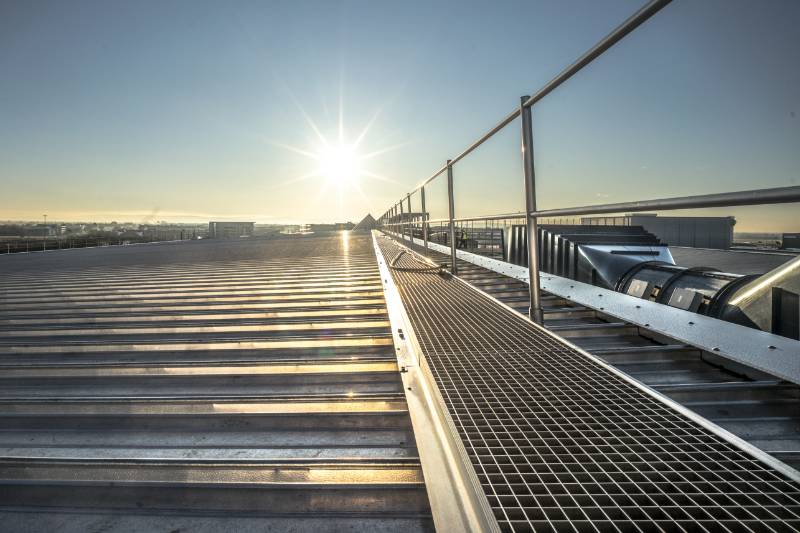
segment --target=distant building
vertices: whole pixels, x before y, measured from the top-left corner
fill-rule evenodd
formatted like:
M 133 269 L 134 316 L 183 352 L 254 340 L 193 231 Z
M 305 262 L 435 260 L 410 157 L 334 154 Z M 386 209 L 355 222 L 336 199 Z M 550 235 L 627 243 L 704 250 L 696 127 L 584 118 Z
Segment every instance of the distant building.
M 580 219 L 582 225 L 592 225 L 641 226 L 647 231 L 654 234 L 663 242 L 672 246 L 680 246 L 700 248 L 729 249 L 733 242 L 733 228 L 736 222 L 735 217 L 663 217 L 648 213 L 609 217 L 588 217 Z
M 161 225 L 143 225 L 139 227 L 142 237 L 148 240 L 164 241 L 181 240 L 192 238 L 193 230 L 179 226 Z
M 209 224 L 209 238 L 214 239 L 233 239 L 243 237 L 249 237 L 253 236 L 255 223 L 253 222 L 219 222 L 211 221 Z
M 314 233 L 321 233 L 335 231 L 347 230 L 351 230 L 355 225 L 351 222 L 323 224 L 310 224 L 309 227 L 310 231 Z
M 800 233 L 784 233 L 782 236 L 781 249 L 800 249 Z
M 57 235 L 56 226 L 52 225 L 40 224 L 35 224 L 37 225 L 27 228 L 26 235 L 30 236 L 41 237 L 49 237 Z

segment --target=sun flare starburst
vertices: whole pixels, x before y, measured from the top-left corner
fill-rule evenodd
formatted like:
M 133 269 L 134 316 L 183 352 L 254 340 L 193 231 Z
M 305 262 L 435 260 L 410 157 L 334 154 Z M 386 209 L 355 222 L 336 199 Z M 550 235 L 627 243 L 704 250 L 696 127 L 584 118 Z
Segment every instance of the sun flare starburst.
M 346 144 L 338 144 L 324 146 L 317 155 L 318 165 L 317 173 L 326 180 L 331 183 L 340 186 L 353 183 L 361 175 L 361 158 L 355 146 Z
M 303 157 L 311 163 L 305 173 L 280 183 L 278 188 L 315 179 L 320 180 L 318 192 L 313 202 L 323 202 L 327 204 L 331 201 L 331 193 L 337 203 L 340 216 L 345 203 L 352 205 L 353 197 L 358 197 L 363 204 L 372 209 L 371 203 L 361 186 L 363 181 L 374 180 L 397 184 L 396 180 L 367 168 L 367 161 L 402 147 L 408 143 L 387 145 L 368 151 L 363 150 L 368 134 L 381 113 L 376 111 L 354 138 L 349 138 L 346 132 L 344 117 L 343 103 L 340 98 L 337 132 L 329 138 L 294 97 L 290 94 L 302 117 L 310 128 L 314 140 L 308 145 L 302 148 L 285 143 L 265 139 L 269 144 L 286 150 Z

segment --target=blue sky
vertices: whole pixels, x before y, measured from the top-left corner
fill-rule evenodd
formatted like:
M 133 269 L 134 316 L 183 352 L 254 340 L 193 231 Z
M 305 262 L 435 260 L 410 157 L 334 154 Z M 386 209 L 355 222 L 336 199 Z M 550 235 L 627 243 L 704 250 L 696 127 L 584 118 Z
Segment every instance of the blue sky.
M 0 1 L 0 198 L 0 219 L 37 219 L 46 212 L 51 220 L 145 220 L 151 218 L 202 222 L 212 218 L 243 218 L 265 222 L 359 219 L 367 210 L 377 214 L 515 107 L 520 95 L 534 91 L 641 5 L 638 1 L 419 2 L 24 2 Z M 534 109 L 536 165 L 540 206 L 551 207 L 800 184 L 800 3 L 792 1 L 676 1 Z M 455 169 L 458 215 L 515 212 L 522 204 L 518 145 L 519 125 L 515 123 Z M 286 147 L 316 152 L 320 142 L 309 121 L 332 143 L 337 143 L 340 108 L 346 140 L 353 141 L 371 123 L 357 151 L 378 154 L 363 161 L 357 186 L 332 184 L 313 174 L 319 163 Z M 712 211 L 739 217 L 738 230 L 797 230 L 797 205 Z M 441 205 L 441 185 L 430 189 L 433 207 Z

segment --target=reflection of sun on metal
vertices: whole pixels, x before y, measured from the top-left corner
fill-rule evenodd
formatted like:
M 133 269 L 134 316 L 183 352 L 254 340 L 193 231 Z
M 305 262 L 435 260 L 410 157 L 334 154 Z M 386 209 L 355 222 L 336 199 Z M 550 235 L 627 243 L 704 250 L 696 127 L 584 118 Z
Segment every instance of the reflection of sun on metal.
M 737 305 L 763 290 L 766 287 L 770 287 L 773 283 L 797 268 L 800 268 L 800 262 L 791 261 L 784 266 L 775 269 L 772 274 L 768 276 L 764 279 L 760 280 L 747 290 L 733 298 L 729 303 L 731 305 Z

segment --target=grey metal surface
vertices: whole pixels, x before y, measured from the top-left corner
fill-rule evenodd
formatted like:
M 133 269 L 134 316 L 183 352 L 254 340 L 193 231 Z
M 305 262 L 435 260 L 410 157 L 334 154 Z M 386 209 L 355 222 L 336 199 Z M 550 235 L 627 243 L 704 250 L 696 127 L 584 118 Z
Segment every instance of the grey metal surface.
M 414 531 L 434 528 L 397 362 L 377 263 L 369 234 L 337 234 L 327 237 L 299 237 L 266 241 L 216 242 L 58 252 L 0 259 L 0 531 L 83 531 L 100 528 L 104 531 Z
M 543 289 L 581 304 L 601 311 L 624 321 L 673 338 L 785 380 L 800 384 L 800 342 L 776 335 L 692 313 L 681 309 L 643 300 L 616 292 L 549 275 L 542 275 Z
M 745 285 L 731 292 L 721 318 L 745 325 L 757 327 L 763 331 L 768 331 L 800 341 L 800 255 Z
M 707 530 L 750 530 L 789 531 L 800 527 L 800 486 L 750 453 L 737 448 L 676 405 L 635 385 L 588 356 L 456 280 L 433 275 L 399 272 L 394 275 L 425 354 L 501 525 L 508 530 Z M 553 296 L 547 298 L 546 311 L 559 311 L 570 304 Z M 489 278 L 462 264 L 462 280 L 474 273 L 476 282 L 490 283 Z M 391 258 L 395 244 L 382 243 L 384 252 Z M 577 337 L 581 342 L 596 337 Z
M 795 258 L 798 254 L 786 253 L 770 253 L 754 251 L 720 250 L 701 248 L 691 248 L 670 246 L 670 250 L 677 265 L 687 267 L 712 266 L 724 272 L 739 274 L 763 274 Z

